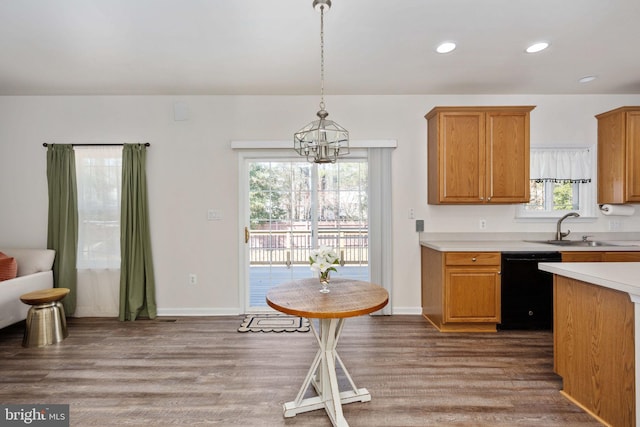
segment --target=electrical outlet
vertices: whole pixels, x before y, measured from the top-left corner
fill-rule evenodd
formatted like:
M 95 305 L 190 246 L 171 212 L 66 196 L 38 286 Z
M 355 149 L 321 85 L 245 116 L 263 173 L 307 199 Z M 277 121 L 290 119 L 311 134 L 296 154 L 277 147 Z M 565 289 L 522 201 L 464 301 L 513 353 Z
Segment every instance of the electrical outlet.
M 612 231 L 619 231 L 621 228 L 621 221 L 618 219 L 610 219 L 609 222 L 609 230 Z
M 487 220 L 484 218 L 480 218 L 479 221 L 479 229 L 484 230 L 487 228 Z
M 188 277 L 188 283 L 191 285 L 196 285 L 197 283 L 197 275 L 193 273 L 190 273 Z

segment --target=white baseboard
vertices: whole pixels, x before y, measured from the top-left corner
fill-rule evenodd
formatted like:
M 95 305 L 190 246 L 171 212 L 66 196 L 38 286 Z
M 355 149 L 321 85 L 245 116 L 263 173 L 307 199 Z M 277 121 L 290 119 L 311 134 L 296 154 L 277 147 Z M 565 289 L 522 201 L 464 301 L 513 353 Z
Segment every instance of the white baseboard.
M 119 313 L 117 309 L 115 311 L 110 309 L 106 309 L 102 310 L 94 307 L 87 307 L 77 306 L 72 317 L 118 317 Z
M 237 308 L 158 308 L 157 313 L 158 316 L 238 316 L 244 314 Z M 419 307 L 394 307 L 392 311 L 394 315 L 421 315 L 423 310 Z M 119 313 L 110 313 L 102 312 L 98 313 L 94 312 L 80 310 L 76 310 L 74 317 L 117 317 Z M 264 312 L 273 312 L 273 309 L 265 309 Z M 263 312 L 261 309 L 259 312 Z
M 158 316 L 236 316 L 241 314 L 240 310 L 236 308 L 162 308 L 158 308 L 157 313 Z
M 165 308 L 161 309 L 159 308 L 157 312 L 158 316 L 235 316 L 243 314 L 239 309 L 235 308 Z M 394 307 L 391 312 L 395 315 L 421 315 L 422 311 L 421 307 Z M 265 312 L 273 312 L 273 309 L 266 309 Z
M 393 315 L 421 315 L 422 313 L 422 308 L 420 307 L 393 307 L 392 311 Z

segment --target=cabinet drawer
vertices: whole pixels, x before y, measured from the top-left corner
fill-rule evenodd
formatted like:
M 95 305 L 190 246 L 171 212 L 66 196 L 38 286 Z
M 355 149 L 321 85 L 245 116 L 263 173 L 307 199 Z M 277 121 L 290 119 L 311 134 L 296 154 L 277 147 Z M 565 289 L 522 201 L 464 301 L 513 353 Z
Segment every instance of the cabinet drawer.
M 445 253 L 445 261 L 446 265 L 486 265 L 499 266 L 501 262 L 501 254 L 498 252 L 458 252 L 454 253 Z
M 634 252 L 624 251 L 626 252 L 562 252 L 562 261 L 565 262 L 640 262 L 640 251 Z
M 603 261 L 608 262 L 640 262 L 640 252 L 605 252 L 603 256 Z
M 562 262 L 600 262 L 603 260 L 604 252 L 562 252 Z

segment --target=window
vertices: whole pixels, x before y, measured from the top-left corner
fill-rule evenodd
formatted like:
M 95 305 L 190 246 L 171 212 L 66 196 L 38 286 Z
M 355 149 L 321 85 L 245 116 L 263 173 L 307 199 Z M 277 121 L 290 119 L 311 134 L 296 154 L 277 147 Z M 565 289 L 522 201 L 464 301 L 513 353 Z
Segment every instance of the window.
M 580 193 L 580 186 L 578 183 L 566 182 L 551 182 L 547 181 L 539 182 L 535 180 L 530 180 L 530 189 L 531 197 L 529 202 L 525 207 L 526 210 L 547 212 L 560 211 L 575 211 L 580 209 L 579 197 Z
M 78 245 L 77 268 L 82 269 L 96 268 L 100 269 L 120 268 L 120 221 L 122 158 L 122 147 L 75 147 L 77 189 L 78 187 Z
M 520 206 L 517 211 L 517 218 L 539 218 L 544 217 L 557 218 L 569 212 L 577 212 L 584 217 L 594 216 L 594 186 L 591 179 L 592 152 L 588 147 L 578 149 L 531 149 L 530 188 L 530 202 Z

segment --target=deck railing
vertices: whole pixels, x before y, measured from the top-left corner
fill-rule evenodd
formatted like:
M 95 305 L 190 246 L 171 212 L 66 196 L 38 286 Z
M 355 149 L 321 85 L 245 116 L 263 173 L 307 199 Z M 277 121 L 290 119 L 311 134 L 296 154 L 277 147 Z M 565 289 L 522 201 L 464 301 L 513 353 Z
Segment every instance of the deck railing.
M 267 230 L 252 230 L 249 239 L 250 255 L 250 261 L 252 265 L 267 264 L 285 264 L 289 262 L 293 265 L 308 264 L 312 238 L 310 231 Z M 328 246 L 334 248 L 346 265 L 368 265 L 368 230 L 352 229 L 323 229 L 318 232 L 318 246 Z

